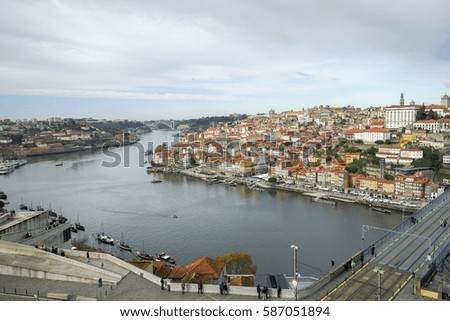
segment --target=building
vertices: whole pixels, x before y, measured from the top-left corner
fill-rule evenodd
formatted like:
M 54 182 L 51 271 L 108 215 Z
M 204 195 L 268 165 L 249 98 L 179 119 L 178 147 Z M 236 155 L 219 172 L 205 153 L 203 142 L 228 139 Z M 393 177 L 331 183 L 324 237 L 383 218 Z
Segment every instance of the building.
M 420 105 L 399 105 L 394 106 L 385 107 L 385 129 L 397 129 L 410 126 L 417 120 L 417 114 L 420 108 Z
M 450 97 L 446 94 L 448 93 L 444 94 L 441 98 L 441 105 L 442 105 L 447 109 L 449 109 L 450 107 Z
M 355 140 L 362 140 L 364 144 L 365 143 L 373 143 L 377 141 L 385 141 L 389 139 L 390 139 L 390 133 L 388 130 L 380 128 L 371 128 L 369 129 L 353 129 L 346 132 L 345 131 L 345 135 L 350 138 L 348 139 Z
M 413 123 L 413 126 L 414 130 L 425 130 L 434 133 L 440 132 L 441 127 L 441 123 L 439 120 L 435 120 L 432 119 L 428 120 L 419 120 Z
M 21 212 L 7 211 L 2 211 L 0 214 L 0 239 L 2 240 L 46 248 L 55 247 L 59 247 L 70 248 L 71 242 L 70 222 L 66 218 L 59 216 L 54 218 L 50 216 L 48 211 L 25 211 Z

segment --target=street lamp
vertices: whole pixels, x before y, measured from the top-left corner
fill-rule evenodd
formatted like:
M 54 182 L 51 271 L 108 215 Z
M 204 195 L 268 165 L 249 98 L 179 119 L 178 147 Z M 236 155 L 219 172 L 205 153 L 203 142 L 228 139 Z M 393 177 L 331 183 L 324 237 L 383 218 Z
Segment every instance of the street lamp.
M 294 245 L 289 246 L 294 250 L 294 274 L 293 280 L 292 282 L 295 288 L 295 299 L 297 302 L 298 290 L 298 282 L 297 278 L 298 272 L 297 261 L 298 261 L 297 257 L 298 253 L 298 246 Z
M 385 271 L 377 268 L 376 267 L 373 271 L 378 274 L 378 286 L 377 291 L 378 301 L 381 301 L 381 275 L 383 275 Z

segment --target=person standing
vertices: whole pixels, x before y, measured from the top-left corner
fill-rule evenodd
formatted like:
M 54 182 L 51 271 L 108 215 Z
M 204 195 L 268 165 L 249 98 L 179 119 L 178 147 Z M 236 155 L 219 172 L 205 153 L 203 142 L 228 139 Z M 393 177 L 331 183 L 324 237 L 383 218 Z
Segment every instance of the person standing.
M 201 281 L 198 283 L 198 292 L 199 294 L 203 294 L 203 285 Z
M 443 227 L 446 228 L 447 224 L 447 219 L 444 219 L 443 223 Z
M 88 250 L 86 253 L 86 263 L 90 263 L 90 256 Z
M 443 227 L 444 224 L 444 220 L 442 218 L 440 221 L 440 227 Z
M 261 287 L 258 283 L 256 290 L 257 288 L 258 299 L 262 298 L 261 297 Z
M 351 267 L 352 273 L 354 273 L 354 269 L 356 264 L 352 258 L 351 263 Z
M 281 291 L 281 286 L 278 286 L 277 289 L 277 298 L 281 298 L 281 293 L 282 289 Z
M 164 290 L 164 280 L 162 277 L 160 281 L 161 289 L 162 290 Z
M 184 280 L 181 284 L 182 294 L 186 293 L 185 292 L 185 284 Z

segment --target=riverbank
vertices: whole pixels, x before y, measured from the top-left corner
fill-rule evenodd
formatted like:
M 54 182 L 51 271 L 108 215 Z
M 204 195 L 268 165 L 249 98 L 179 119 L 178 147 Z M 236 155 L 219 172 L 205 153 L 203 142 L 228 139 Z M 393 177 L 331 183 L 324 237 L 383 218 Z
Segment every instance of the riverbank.
M 251 177 L 230 177 L 225 175 L 219 174 L 211 169 L 200 169 L 194 168 L 190 169 L 181 170 L 180 173 L 186 176 L 204 180 L 210 183 L 227 183 L 231 182 L 242 185 L 246 185 L 251 189 L 261 190 L 284 191 L 292 192 L 315 199 L 320 199 L 326 201 L 324 203 L 332 205 L 333 201 L 348 203 L 355 203 L 367 206 L 370 208 L 385 209 L 385 213 L 389 215 L 389 211 L 393 211 L 402 212 L 406 214 L 412 214 L 427 204 L 427 202 L 417 202 L 411 203 L 395 201 L 373 197 L 366 195 L 358 195 L 354 190 L 348 193 L 325 191 L 298 185 L 282 183 L 269 183 L 263 180 Z

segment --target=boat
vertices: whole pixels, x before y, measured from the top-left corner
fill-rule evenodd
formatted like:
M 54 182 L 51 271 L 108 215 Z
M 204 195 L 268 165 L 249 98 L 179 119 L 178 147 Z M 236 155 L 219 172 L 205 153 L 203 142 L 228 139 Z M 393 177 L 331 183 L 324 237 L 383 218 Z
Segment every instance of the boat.
M 119 248 L 126 251 L 130 251 L 131 253 L 132 249 L 129 245 L 125 243 L 123 237 L 123 233 L 120 234 L 122 234 L 121 237 L 122 235 L 122 240 L 118 242 L 118 244 Z
M 80 224 L 79 220 L 79 216 L 77 216 L 77 223 L 76 221 L 74 225 L 76 229 L 81 231 L 85 231 L 85 227 L 84 226 Z
M 0 199 L 5 200 L 7 199 L 7 195 L 2 191 L 0 191 Z
M 97 235 L 97 237 L 98 241 L 106 244 L 114 245 L 114 241 L 113 238 L 110 237 L 106 235 L 102 232 L 102 233 Z
M 170 218 L 178 218 L 178 216 L 174 214 L 170 216 L 172 217 Z
M 162 180 L 157 179 L 153 179 L 152 182 L 153 183 L 162 183 Z
M 102 232 L 98 234 L 97 233 L 97 237 L 98 241 L 107 244 L 114 245 L 114 241 L 113 238 L 110 237 L 105 234 L 104 235 L 103 226 L 103 222 L 102 225 Z
M 55 163 L 55 166 L 63 166 L 63 162 L 61 161 L 59 161 Z
M 336 206 L 337 203 L 334 201 L 324 199 L 319 197 L 316 197 L 312 199 L 312 201 L 318 203 L 325 204 L 333 206 Z
M 390 214 L 391 212 L 392 211 L 387 209 L 375 207 L 371 207 L 372 210 L 383 213 Z
M 161 252 L 157 255 L 157 257 L 158 259 L 164 261 L 168 262 L 169 263 L 174 264 L 176 263 L 174 259 L 170 256 L 166 254 L 167 253 L 163 251 Z
M 71 225 L 70 227 L 70 231 L 76 233 L 78 233 L 78 231 L 76 227 L 74 226 L 76 225 Z
M 0 175 L 5 175 L 11 173 L 13 170 L 14 172 L 14 166 L 8 165 L 10 164 L 6 164 L 2 163 L 4 164 L 0 164 Z
M 142 251 L 136 251 L 136 253 L 141 259 L 148 260 L 153 260 L 154 258 L 153 256 L 146 253 L 145 254 L 144 247 L 144 240 L 143 242 L 143 246 Z

